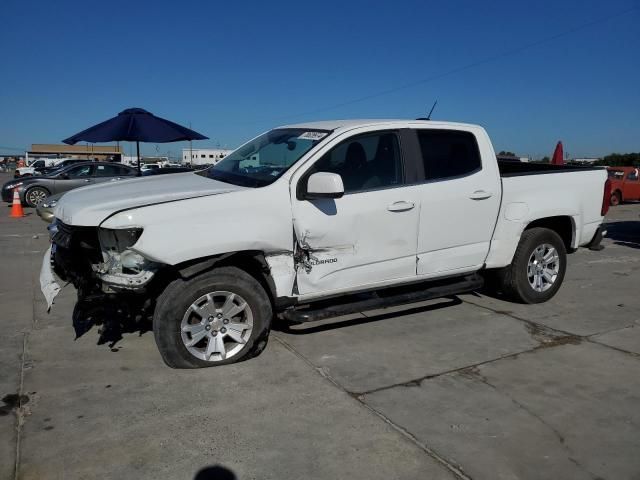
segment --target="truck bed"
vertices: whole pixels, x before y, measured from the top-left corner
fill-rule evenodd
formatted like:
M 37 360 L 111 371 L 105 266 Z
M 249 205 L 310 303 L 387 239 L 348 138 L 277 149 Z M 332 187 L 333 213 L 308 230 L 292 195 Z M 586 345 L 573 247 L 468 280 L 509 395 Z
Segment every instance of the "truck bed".
M 505 161 L 498 160 L 499 171 L 501 177 L 508 177 L 528 175 L 536 175 L 541 174 L 583 171 L 590 171 L 603 169 L 604 167 L 575 165 L 556 165 L 541 163 L 515 162 Z

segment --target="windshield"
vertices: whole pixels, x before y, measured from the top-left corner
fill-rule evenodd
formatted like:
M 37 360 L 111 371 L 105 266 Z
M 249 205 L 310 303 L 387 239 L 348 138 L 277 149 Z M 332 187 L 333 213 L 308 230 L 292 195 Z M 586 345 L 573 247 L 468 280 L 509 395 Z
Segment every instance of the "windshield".
M 329 134 L 330 131 L 299 128 L 284 128 L 272 130 L 254 139 L 233 152 L 214 166 L 199 173 L 210 178 L 237 185 L 251 187 L 261 187 L 271 184 L 276 180 L 313 147 Z

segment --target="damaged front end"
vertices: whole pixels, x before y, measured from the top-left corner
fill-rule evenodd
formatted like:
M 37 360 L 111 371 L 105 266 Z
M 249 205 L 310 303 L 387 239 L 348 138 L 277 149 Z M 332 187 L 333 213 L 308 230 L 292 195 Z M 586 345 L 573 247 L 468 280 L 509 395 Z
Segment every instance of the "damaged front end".
M 112 229 L 98 228 L 98 234 L 103 262 L 92 265 L 93 271 L 101 281 L 103 290 L 107 293 L 119 290 L 139 290 L 144 288 L 153 277 L 159 266 L 158 264 L 150 261 L 132 249 L 142 233 L 142 228 Z
M 74 284 L 78 291 L 90 294 L 99 292 L 110 293 L 121 291 L 142 291 L 159 268 L 159 264 L 150 261 L 132 249 L 142 233 L 142 228 L 115 229 L 69 226 L 57 220 L 50 229 L 52 244 L 52 261 L 56 274 L 61 278 Z

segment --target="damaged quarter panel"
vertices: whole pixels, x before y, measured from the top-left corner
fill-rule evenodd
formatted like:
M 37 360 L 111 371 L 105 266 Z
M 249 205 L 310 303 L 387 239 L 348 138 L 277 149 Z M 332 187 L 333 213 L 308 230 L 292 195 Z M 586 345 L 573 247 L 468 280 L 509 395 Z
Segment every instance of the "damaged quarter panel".
M 288 186 L 285 182 L 277 182 L 262 188 L 238 190 L 215 195 L 135 208 L 116 213 L 103 222 L 100 227 L 108 229 L 142 228 L 142 235 L 130 249 L 152 262 L 176 265 L 186 261 L 232 252 L 251 250 L 264 252 L 272 272 L 279 296 L 291 296 L 293 277 L 291 209 Z

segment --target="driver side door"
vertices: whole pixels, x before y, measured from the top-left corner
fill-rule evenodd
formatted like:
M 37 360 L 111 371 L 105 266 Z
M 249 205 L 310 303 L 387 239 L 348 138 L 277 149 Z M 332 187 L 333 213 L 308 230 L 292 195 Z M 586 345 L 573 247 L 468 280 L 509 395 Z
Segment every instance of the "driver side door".
M 80 165 L 70 168 L 65 172 L 63 177 L 59 176 L 55 181 L 55 193 L 60 193 L 80 187 L 92 184 L 94 182 L 93 177 L 95 168 L 94 165 Z
M 416 275 L 416 245 L 419 208 L 416 187 L 407 184 L 404 173 L 404 164 L 400 146 L 400 131 L 377 131 L 348 138 L 327 152 L 306 171 L 294 185 L 296 191 L 292 192 L 294 225 L 299 260 L 296 277 L 298 293 L 301 297 L 351 290 L 401 279 L 413 279 Z M 344 195 L 340 198 L 328 198 L 310 199 L 304 196 L 309 175 L 318 172 L 339 173 L 344 184 Z

